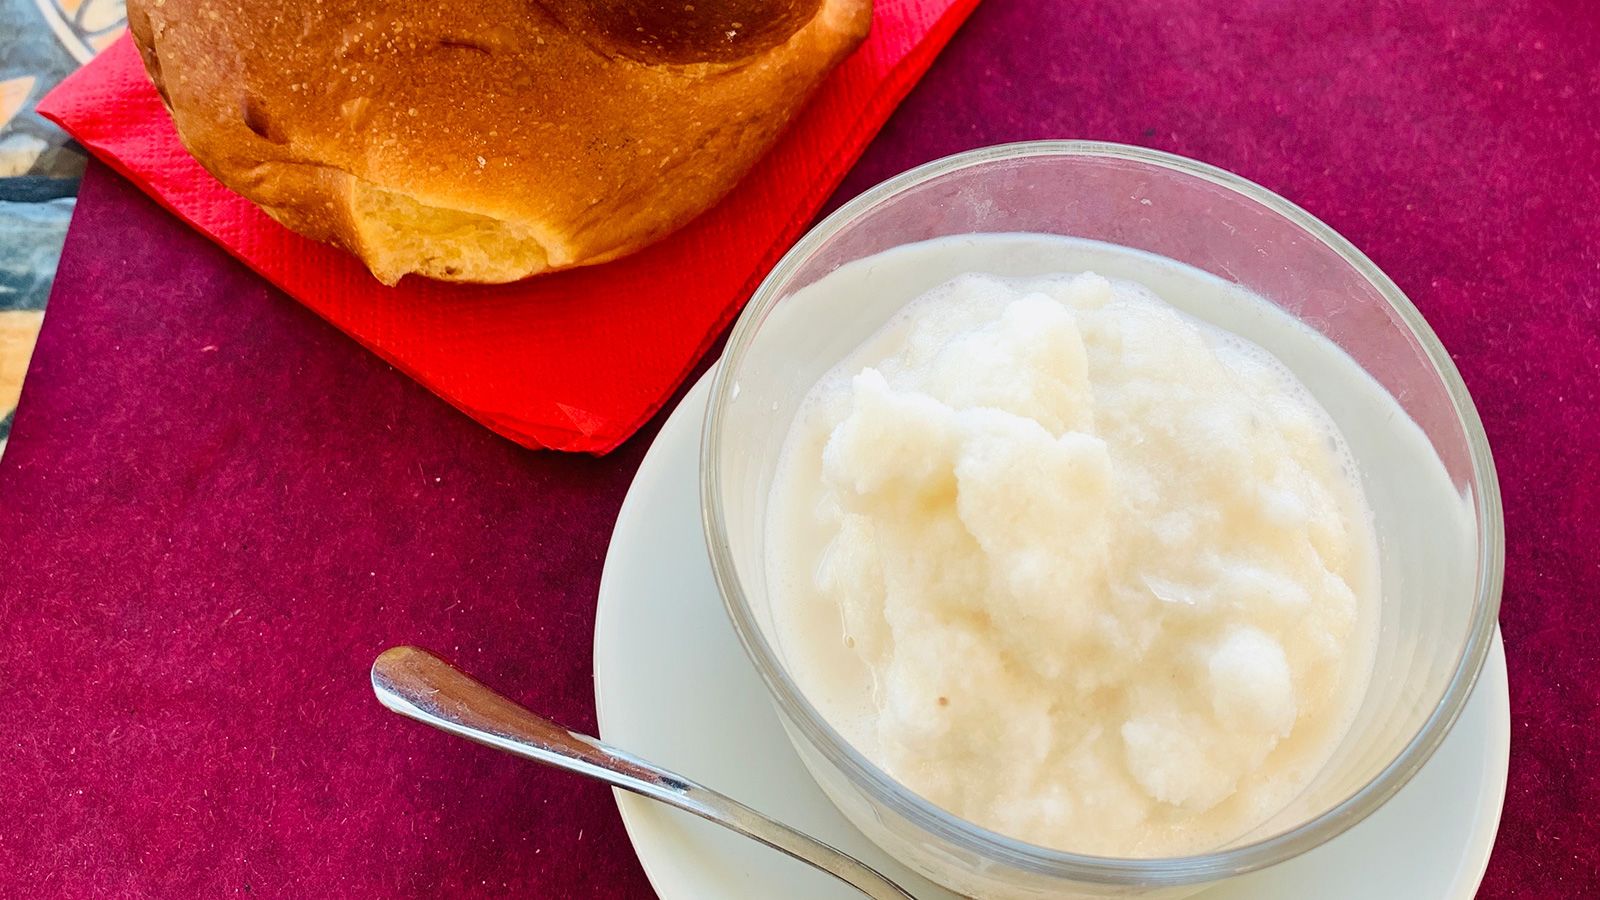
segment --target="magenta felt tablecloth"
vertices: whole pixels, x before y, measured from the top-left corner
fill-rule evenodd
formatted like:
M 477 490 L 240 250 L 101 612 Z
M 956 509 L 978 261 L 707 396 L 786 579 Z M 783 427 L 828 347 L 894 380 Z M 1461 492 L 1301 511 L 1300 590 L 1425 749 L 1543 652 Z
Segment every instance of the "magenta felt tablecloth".
M 594 727 L 589 670 L 593 599 L 613 517 L 650 431 L 604 460 L 527 452 L 489 434 L 285 298 L 112 175 L 91 171 L 0 477 L 0 678 L 10 691 L 0 718 L 0 894 L 16 896 L 438 896 L 636 897 L 649 894 L 606 792 L 397 720 L 371 701 L 365 667 L 385 645 L 411 641 L 440 649 L 527 702 L 581 728 Z M 847 180 L 842 197 L 920 161 L 981 144 L 1035 137 L 1101 138 L 1160 147 L 1236 170 L 1302 204 L 1363 247 L 1428 314 L 1475 394 L 1502 469 L 1508 539 L 1504 613 L 1514 724 L 1508 802 L 1485 897 L 1600 897 L 1600 553 L 1600 80 L 1600 14 L 1591 2 L 1364 3 L 1114 0 L 1055 3 L 986 0 Z

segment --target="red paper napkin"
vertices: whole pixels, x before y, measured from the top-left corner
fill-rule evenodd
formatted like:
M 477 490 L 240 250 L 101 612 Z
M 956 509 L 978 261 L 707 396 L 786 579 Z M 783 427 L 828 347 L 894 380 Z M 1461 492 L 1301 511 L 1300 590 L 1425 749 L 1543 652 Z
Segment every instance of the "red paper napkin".
M 776 146 L 722 203 L 664 242 L 620 261 L 501 286 L 450 285 L 409 276 L 393 289 L 377 283 L 354 257 L 291 233 L 210 177 L 183 148 L 129 38 L 124 38 L 45 97 L 39 111 L 177 215 L 334 325 L 487 427 L 526 446 L 604 453 L 619 445 L 659 409 L 785 250 L 795 241 L 875 133 L 978 0 L 877 0 L 870 37 L 826 82 Z

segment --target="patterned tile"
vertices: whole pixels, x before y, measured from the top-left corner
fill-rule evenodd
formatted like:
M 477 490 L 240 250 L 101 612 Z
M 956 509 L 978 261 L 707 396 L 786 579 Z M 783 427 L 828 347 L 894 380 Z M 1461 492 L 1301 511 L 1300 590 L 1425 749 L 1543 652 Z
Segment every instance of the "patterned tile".
M 83 153 L 61 132 L 34 112 L 36 101 L 57 82 L 121 35 L 125 28 L 124 0 L 0 0 L 0 453 L 5 447 L 24 375 L 37 337 L 84 162 Z
M 0 424 L 0 442 L 9 436 L 12 414 L 21 390 L 22 382 L 44 315 L 42 310 L 0 310 L 0 410 L 4 410 Z

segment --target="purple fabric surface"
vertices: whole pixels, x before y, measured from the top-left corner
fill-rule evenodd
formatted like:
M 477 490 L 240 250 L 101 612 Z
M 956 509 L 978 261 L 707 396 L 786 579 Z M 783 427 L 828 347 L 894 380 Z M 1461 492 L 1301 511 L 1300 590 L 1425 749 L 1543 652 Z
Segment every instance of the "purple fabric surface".
M 524 451 L 482 430 L 255 278 L 112 175 L 91 170 L 0 476 L 0 676 L 11 689 L 0 741 L 0 894 L 52 896 L 649 896 L 606 791 L 394 719 L 371 700 L 365 668 L 384 646 L 408 641 L 439 649 L 518 698 L 580 729 L 594 728 L 589 659 L 594 594 L 614 514 L 653 429 L 605 460 Z M 918 162 L 982 144 L 1044 136 L 1114 140 L 1168 149 L 1228 168 L 1286 195 L 1341 231 L 1385 269 L 1429 317 L 1473 390 L 1500 463 L 1508 537 L 1503 628 L 1512 672 L 1513 760 L 1503 823 L 1484 897 L 1600 896 L 1600 556 L 1600 135 L 1600 7 L 1586 2 L 1327 4 L 1214 0 L 1048 3 L 986 0 L 858 165 L 840 198 Z

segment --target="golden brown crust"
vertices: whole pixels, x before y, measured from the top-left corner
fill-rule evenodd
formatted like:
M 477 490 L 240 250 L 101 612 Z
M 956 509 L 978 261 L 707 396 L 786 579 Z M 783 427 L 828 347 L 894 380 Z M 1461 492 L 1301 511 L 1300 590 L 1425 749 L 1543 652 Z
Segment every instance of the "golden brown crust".
M 447 279 L 494 282 L 618 257 L 669 233 L 718 200 L 767 149 L 825 74 L 865 36 L 871 0 L 684 0 L 681 11 L 623 0 L 483 0 L 470 7 L 445 0 L 406 0 L 370 5 L 349 0 L 129 0 L 129 23 L 148 71 L 166 101 L 185 144 L 211 173 L 294 230 L 351 249 L 389 284 L 410 271 Z

